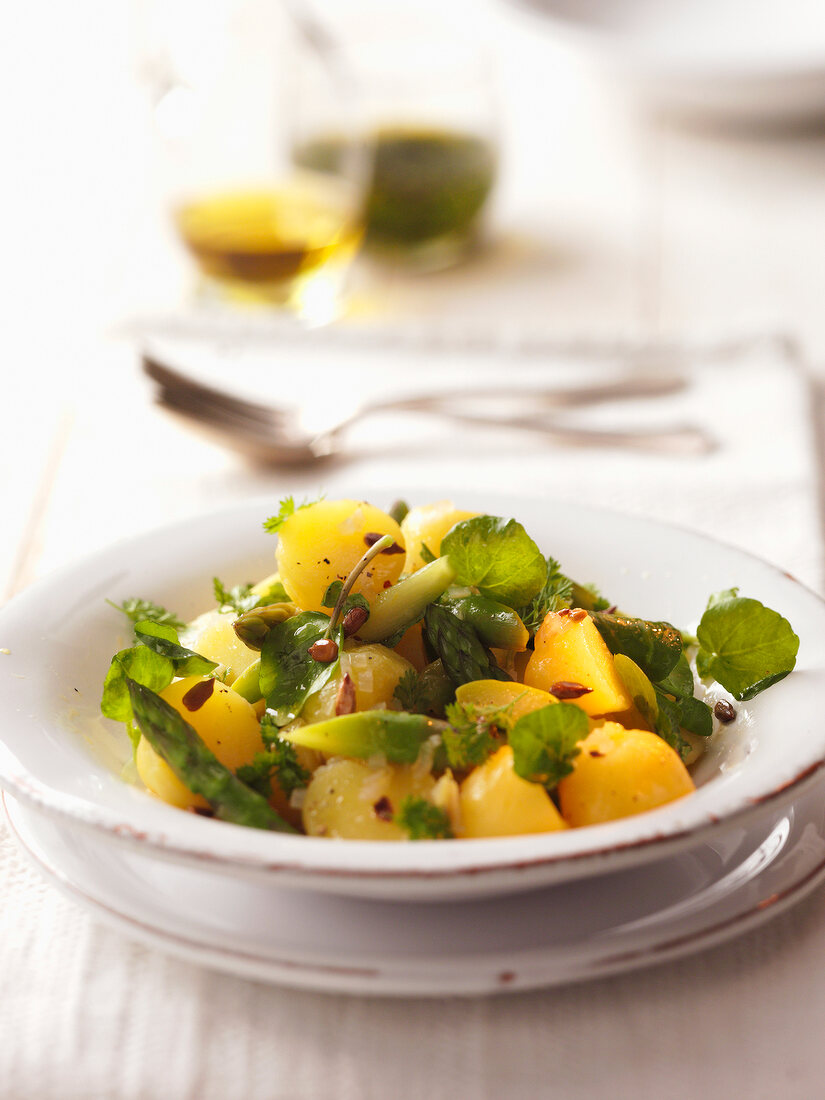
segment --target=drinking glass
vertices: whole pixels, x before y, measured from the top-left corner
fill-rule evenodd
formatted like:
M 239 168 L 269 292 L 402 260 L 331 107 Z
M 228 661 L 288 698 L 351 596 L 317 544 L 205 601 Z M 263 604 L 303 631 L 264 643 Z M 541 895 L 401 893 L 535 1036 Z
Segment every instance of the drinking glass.
M 194 260 L 199 275 L 198 290 L 205 298 L 280 308 L 309 323 L 324 323 L 340 313 L 347 274 L 362 239 L 368 150 L 354 121 L 355 99 L 321 57 L 304 44 L 279 6 L 216 0 L 200 6 L 173 0 L 160 7 L 167 73 L 152 112 L 163 164 L 165 199 L 180 241 Z M 306 125 L 334 128 L 341 135 L 341 154 L 332 172 L 322 165 L 297 166 L 290 155 L 297 113 Z
M 341 46 L 335 66 L 352 88 L 354 121 L 361 127 L 361 140 L 370 150 L 370 174 L 365 203 L 366 244 L 373 254 L 422 270 L 445 269 L 465 256 L 480 236 L 483 213 L 493 189 L 497 170 L 497 97 L 490 58 L 479 48 L 447 40 L 380 40 Z M 307 170 L 334 170 L 346 145 L 342 132 L 329 125 L 322 129 L 303 120 L 294 140 L 294 162 Z

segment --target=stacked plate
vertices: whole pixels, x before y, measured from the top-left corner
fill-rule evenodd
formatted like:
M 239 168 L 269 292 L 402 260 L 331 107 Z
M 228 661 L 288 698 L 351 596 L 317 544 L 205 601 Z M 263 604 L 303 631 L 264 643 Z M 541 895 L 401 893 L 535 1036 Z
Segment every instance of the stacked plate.
M 656 811 L 604 825 L 546 835 L 483 840 L 386 844 L 270 834 L 186 814 L 159 802 L 129 780 L 129 744 L 121 730 L 99 717 L 100 686 L 112 653 L 129 642 L 107 600 L 144 595 L 193 617 L 211 602 L 212 575 L 240 582 L 271 571 L 272 537 L 257 533 L 268 503 L 257 502 L 163 529 L 119 545 L 26 591 L 0 613 L 0 639 L 8 652 L 0 662 L 0 773 L 10 825 L 30 859 L 58 886 L 130 935 L 169 952 L 242 975 L 308 988 L 387 994 L 482 993 L 550 985 L 604 974 L 698 949 L 744 930 L 801 897 L 825 876 L 825 812 L 820 789 L 825 759 L 825 731 L 818 708 L 825 682 L 825 605 L 797 582 L 756 559 L 693 534 L 646 521 L 565 505 L 562 528 L 549 501 L 460 493 L 463 506 L 516 517 L 577 576 L 597 581 L 617 602 L 641 615 L 694 626 L 711 592 L 735 585 L 786 615 L 801 638 L 800 659 L 794 674 L 740 710 L 736 722 L 716 732 L 695 771 L 698 792 Z

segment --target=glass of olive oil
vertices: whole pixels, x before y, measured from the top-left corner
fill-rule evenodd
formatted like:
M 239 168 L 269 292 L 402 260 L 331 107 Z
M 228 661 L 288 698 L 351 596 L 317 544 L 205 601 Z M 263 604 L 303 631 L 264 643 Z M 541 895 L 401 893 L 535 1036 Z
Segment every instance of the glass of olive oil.
M 350 90 L 320 56 L 302 48 L 290 23 L 276 5 L 245 5 L 240 1 L 197 8 L 186 29 L 201 36 L 196 50 L 192 42 L 153 111 L 164 159 L 164 191 L 178 238 L 193 260 L 198 276 L 196 291 L 202 300 L 277 308 L 311 324 L 322 324 L 341 313 L 348 274 L 364 233 L 364 201 L 370 151 L 353 119 L 354 101 Z M 334 127 L 342 137 L 334 172 L 324 165 L 297 166 L 291 156 L 293 120 L 299 108 L 303 118 Z
M 441 42 L 394 44 L 382 42 L 348 51 L 343 64 L 349 66 L 358 103 L 357 115 L 370 156 L 364 215 L 367 246 L 372 254 L 393 259 L 420 270 L 444 269 L 466 256 L 480 238 L 485 210 L 497 175 L 497 109 L 495 85 L 489 59 L 477 49 Z M 331 171 L 346 158 L 347 136 L 332 129 L 310 133 L 305 130 L 294 146 L 294 162 L 305 169 Z

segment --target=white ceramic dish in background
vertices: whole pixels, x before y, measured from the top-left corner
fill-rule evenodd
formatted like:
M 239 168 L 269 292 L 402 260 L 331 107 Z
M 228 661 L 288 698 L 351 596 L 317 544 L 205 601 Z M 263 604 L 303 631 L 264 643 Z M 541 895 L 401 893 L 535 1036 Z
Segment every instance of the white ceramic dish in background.
M 545 18 L 549 28 L 575 42 L 595 59 L 603 69 L 620 78 L 651 104 L 662 109 L 705 118 L 760 123 L 778 123 L 821 118 L 825 112 L 825 21 L 820 0 L 626 0 L 516 0 Z
M 200 867 L 172 867 L 149 852 L 125 850 L 102 835 L 70 827 L 6 797 L 6 809 L 15 837 L 41 872 L 78 903 L 131 938 L 184 959 L 247 978 L 306 989 L 363 994 L 416 996 L 513 992 L 595 978 L 692 953 L 745 932 L 799 901 L 825 877 L 825 802 L 821 781 L 775 822 L 745 829 L 730 828 L 711 842 L 643 867 L 512 896 L 436 905 L 343 898 L 239 880 L 228 891 L 224 874 Z
M 113 547 L 23 593 L 0 612 L 0 645 L 11 651 L 0 659 L 0 785 L 37 807 L 167 858 L 209 864 L 232 875 L 262 875 L 281 885 L 400 900 L 470 897 L 527 889 L 626 867 L 683 850 L 729 827 L 778 818 L 825 763 L 825 603 L 778 570 L 743 553 L 682 530 L 619 515 L 538 500 L 462 491 L 453 493 L 463 507 L 519 517 L 546 552 L 555 554 L 570 573 L 585 581 L 596 581 L 610 597 L 639 615 L 689 625 L 696 622 L 710 593 L 733 585 L 783 612 L 801 637 L 799 665 L 794 674 L 755 700 L 732 726 L 719 734 L 696 771 L 700 789 L 691 796 L 646 814 L 590 828 L 536 836 L 453 842 L 380 843 L 329 840 L 260 832 L 180 812 L 122 780 L 118 771 L 131 755 L 125 733 L 98 716 L 101 683 L 113 652 L 130 642 L 124 619 L 104 602 L 139 595 L 175 608 L 184 617 L 193 616 L 211 603 L 211 577 L 216 574 L 231 584 L 262 576 L 271 570 L 274 539 L 261 531 L 261 519 L 274 508 L 270 499 L 175 524 Z M 390 504 L 376 493 L 375 503 Z

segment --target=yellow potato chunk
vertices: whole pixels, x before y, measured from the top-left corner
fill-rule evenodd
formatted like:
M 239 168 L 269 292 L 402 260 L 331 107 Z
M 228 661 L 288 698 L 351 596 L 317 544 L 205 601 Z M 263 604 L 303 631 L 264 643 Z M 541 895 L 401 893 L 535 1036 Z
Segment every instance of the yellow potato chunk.
M 398 840 L 407 838 L 407 831 L 393 822 L 405 797 L 429 797 L 435 785 L 431 774 L 413 765 L 386 765 L 377 768 L 363 761 L 336 757 L 315 772 L 308 786 L 303 806 L 303 822 L 306 833 L 311 836 L 375 840 Z
M 263 751 L 259 722 L 251 704 L 220 682 L 192 676 L 173 682 L 159 694 L 182 715 L 221 762 L 233 771 L 242 765 L 250 762 L 256 753 Z M 141 779 L 147 788 L 163 800 L 181 808 L 208 806 L 204 799 L 190 791 L 143 736 L 136 751 L 136 766 Z M 199 688 L 201 684 L 213 684 L 210 694 L 207 687 Z
M 459 703 L 477 706 L 491 706 L 503 708 L 512 705 L 510 713 L 514 721 L 526 714 L 557 702 L 556 698 L 545 691 L 519 683 L 489 679 L 469 682 L 458 687 L 456 691 L 456 699 Z
M 476 513 L 457 509 L 451 501 L 443 500 L 432 504 L 412 508 L 404 518 L 401 525 L 407 551 L 404 573 L 410 573 L 422 567 L 425 563 L 422 553 L 422 545 L 426 545 L 433 555 L 439 557 L 441 541 L 445 534 L 457 523 L 473 517 Z
M 526 667 L 524 680 L 527 685 L 549 691 L 558 682 L 572 682 L 591 688 L 590 692 L 579 697 L 566 700 L 577 705 L 592 717 L 629 710 L 632 700 L 614 666 L 613 657 L 592 620 L 584 612 L 549 612 L 535 638 L 535 650 Z
M 580 754 L 574 759 L 574 771 L 559 782 L 558 789 L 562 815 L 571 826 L 584 826 L 635 815 L 668 803 L 693 791 L 695 786 L 678 754 L 658 736 L 645 730 L 626 730 L 617 723 L 609 722 L 592 732 L 580 744 Z
M 340 662 L 340 673 L 327 682 L 322 688 L 307 699 L 301 715 L 306 723 L 319 722 L 335 716 L 336 703 L 344 674 L 350 675 L 355 691 L 355 710 L 361 711 L 391 704 L 397 684 L 406 672 L 414 668 L 412 664 L 399 654 L 380 644 L 356 644 L 346 641 Z
M 375 539 L 371 536 L 392 535 L 396 545 L 403 550 L 405 545 L 400 526 L 389 515 L 368 503 L 354 500 L 321 501 L 294 513 L 280 528 L 276 557 L 281 580 L 292 601 L 302 610 L 327 611 L 321 602 L 328 587 L 335 580 L 344 581 Z M 352 591 L 362 594 L 368 601 L 399 579 L 405 559 L 403 552 L 384 552 L 377 555 L 361 574 Z
M 423 636 L 423 624 L 419 622 L 409 627 L 404 633 L 394 648 L 396 652 L 410 662 L 417 672 L 421 672 L 430 661 L 424 645 Z
M 233 612 L 223 613 L 216 609 L 202 614 L 190 624 L 188 640 L 189 647 L 208 659 L 214 661 L 230 670 L 230 682 L 238 677 L 259 657 L 258 653 L 250 649 L 239 639 L 234 630 L 233 623 L 237 616 Z
M 504 745 L 482 765 L 474 769 L 460 785 L 461 835 L 465 837 L 488 837 L 548 832 L 564 829 L 566 825 L 545 789 L 518 776 L 513 769 L 513 753 L 509 745 Z

